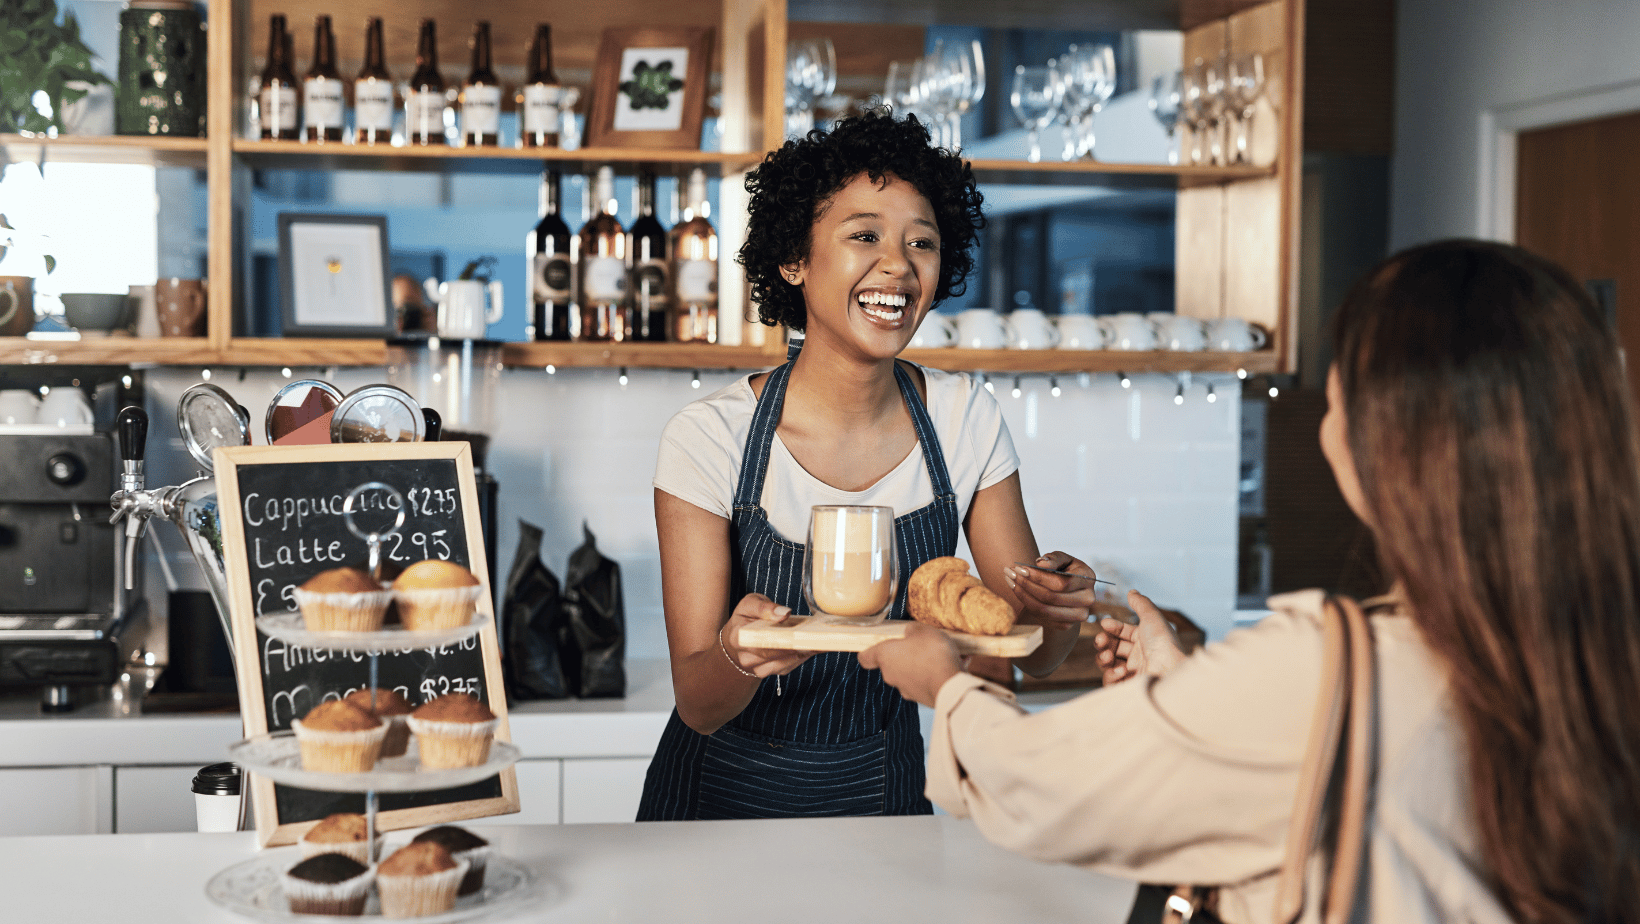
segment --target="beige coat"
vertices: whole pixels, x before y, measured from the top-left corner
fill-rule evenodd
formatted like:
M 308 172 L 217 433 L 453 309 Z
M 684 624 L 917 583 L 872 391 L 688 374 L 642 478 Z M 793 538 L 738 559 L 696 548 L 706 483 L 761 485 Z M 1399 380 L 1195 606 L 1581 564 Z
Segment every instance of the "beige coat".
M 1307 591 L 1272 598 L 1273 616 L 1193 655 L 1164 678 L 1135 679 L 1032 715 L 1020 710 L 1010 692 L 965 673 L 948 681 L 937 695 L 926 795 L 957 817 L 971 817 L 988 839 L 1018 853 L 1145 882 L 1223 884 L 1221 914 L 1230 922 L 1269 922 L 1276 877 L 1320 681 L 1322 593 Z M 1372 617 L 1379 684 L 1379 758 L 1355 921 L 1505 923 L 1508 919 L 1481 877 L 1460 733 L 1452 713 L 1444 672 L 1407 617 L 1391 613 Z M 1316 920 L 1316 900 L 1310 900 L 1304 920 Z

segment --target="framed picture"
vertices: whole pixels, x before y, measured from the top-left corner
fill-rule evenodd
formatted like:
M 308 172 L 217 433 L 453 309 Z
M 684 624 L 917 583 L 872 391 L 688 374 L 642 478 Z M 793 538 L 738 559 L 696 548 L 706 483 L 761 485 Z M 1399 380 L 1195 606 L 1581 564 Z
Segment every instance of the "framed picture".
M 352 337 L 393 337 L 398 330 L 389 294 L 388 247 L 386 216 L 368 215 L 281 213 L 278 217 L 283 336 Z
M 636 27 L 604 29 L 594 70 L 592 102 L 587 121 L 586 145 L 590 147 L 611 146 L 698 149 L 704 115 L 713 31 L 706 27 Z

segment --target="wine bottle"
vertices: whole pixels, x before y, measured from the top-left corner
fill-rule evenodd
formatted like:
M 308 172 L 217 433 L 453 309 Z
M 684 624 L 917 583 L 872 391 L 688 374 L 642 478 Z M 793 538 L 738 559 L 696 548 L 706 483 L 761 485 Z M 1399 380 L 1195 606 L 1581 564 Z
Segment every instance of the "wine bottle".
M 343 84 L 335 65 L 335 42 L 329 15 L 318 15 L 315 20 L 314 52 L 311 65 L 303 80 L 303 109 L 304 122 L 303 141 L 338 142 L 342 140 L 344 128 L 344 111 Z
M 571 231 L 560 215 L 560 173 L 556 170 L 548 170 L 543 177 L 540 192 L 540 222 L 527 234 L 526 251 L 531 267 L 530 285 L 532 312 L 528 335 L 529 339 L 541 341 L 566 341 L 571 339 L 571 307 L 573 300 L 573 269 L 571 261 Z
M 502 89 L 492 69 L 490 22 L 480 20 L 475 26 L 471 45 L 472 51 L 470 73 L 461 91 L 460 108 L 462 144 L 466 146 L 494 146 L 498 145 Z
M 544 23 L 538 25 L 530 53 L 528 82 L 520 89 L 519 97 L 522 144 L 527 147 L 555 147 L 559 145 L 560 117 L 563 89 L 558 83 L 553 67 L 551 45 L 551 26 Z
M 416 57 L 417 65 L 406 93 L 406 135 L 409 143 L 419 145 L 446 145 L 444 118 L 445 102 L 443 79 L 438 69 L 435 22 L 431 19 L 422 19 Z
M 666 341 L 669 294 L 668 279 L 669 272 L 666 230 L 655 215 L 655 175 L 640 171 L 636 185 L 637 215 L 629 232 L 629 251 L 631 255 L 630 292 L 632 315 L 633 339 L 641 341 Z
M 682 218 L 670 233 L 669 250 L 671 255 L 673 292 L 672 297 L 673 318 L 672 338 L 681 342 L 717 343 L 717 306 L 718 238 L 710 221 L 706 176 L 703 169 L 695 168 L 689 176 Z
M 360 144 L 387 144 L 391 142 L 394 113 L 394 90 L 390 75 L 385 66 L 383 22 L 378 16 L 369 19 L 366 36 L 365 63 L 355 81 L 354 99 L 355 121 L 355 141 Z
M 585 341 L 622 341 L 628 339 L 631 330 L 630 309 L 627 297 L 627 275 L 629 259 L 625 230 L 616 216 L 617 204 L 614 195 L 614 176 L 612 167 L 605 166 L 598 169 L 592 195 L 591 217 L 580 229 L 576 243 L 578 311 L 579 317 L 577 339 Z
M 260 118 L 261 139 L 270 140 L 296 140 L 299 136 L 297 82 L 294 76 L 289 55 L 290 39 L 286 29 L 286 17 L 282 14 L 273 14 L 270 18 L 270 28 L 267 61 L 261 77 L 258 102 Z

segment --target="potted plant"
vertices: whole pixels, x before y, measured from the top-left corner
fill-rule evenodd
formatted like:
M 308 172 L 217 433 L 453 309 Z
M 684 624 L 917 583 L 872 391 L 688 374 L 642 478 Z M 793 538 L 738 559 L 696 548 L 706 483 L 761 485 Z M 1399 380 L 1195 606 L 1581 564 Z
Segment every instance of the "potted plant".
M 91 67 L 92 53 L 80 38 L 78 20 L 68 11 L 59 24 L 56 0 L 5 0 L 0 3 L 0 132 L 24 132 L 45 133 L 54 128 L 62 131 L 65 106 L 86 96 L 89 87 L 111 82 Z M 43 91 L 49 103 L 49 117 L 36 103 L 35 96 Z

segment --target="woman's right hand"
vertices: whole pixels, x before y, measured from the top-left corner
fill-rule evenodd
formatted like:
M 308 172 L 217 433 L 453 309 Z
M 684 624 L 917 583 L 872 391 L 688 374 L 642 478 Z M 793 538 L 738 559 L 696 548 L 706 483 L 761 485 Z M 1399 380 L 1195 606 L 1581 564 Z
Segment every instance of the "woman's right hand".
M 1103 684 L 1113 685 L 1131 677 L 1143 674 L 1158 676 L 1165 674 L 1187 657 L 1178 642 L 1172 627 L 1151 600 L 1135 590 L 1130 590 L 1127 601 L 1140 620 L 1136 626 L 1112 617 L 1104 617 L 1099 624 L 1101 631 L 1095 636 L 1096 658 L 1103 672 Z
M 760 678 L 788 673 L 813 656 L 814 652 L 779 649 L 742 648 L 738 643 L 739 628 L 761 622 L 778 624 L 791 617 L 790 607 L 777 604 L 765 595 L 750 592 L 738 602 L 724 626 L 719 630 L 719 640 L 732 663 L 744 672 Z

